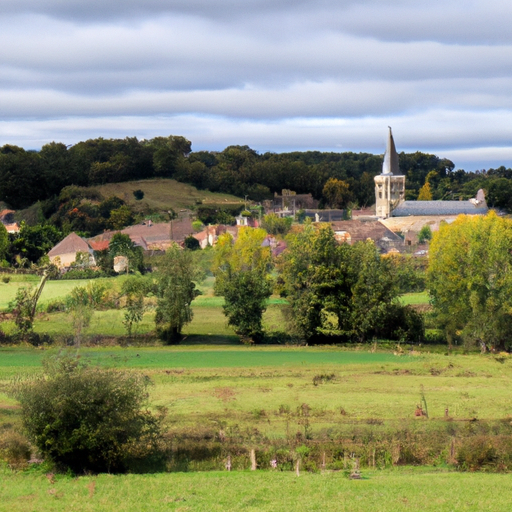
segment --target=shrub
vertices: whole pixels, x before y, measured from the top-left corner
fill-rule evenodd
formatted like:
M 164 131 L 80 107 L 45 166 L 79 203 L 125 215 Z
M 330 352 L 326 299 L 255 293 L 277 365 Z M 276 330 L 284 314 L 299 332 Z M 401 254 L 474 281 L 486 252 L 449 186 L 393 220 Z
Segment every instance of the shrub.
M 91 472 L 125 472 L 138 461 L 156 456 L 160 421 L 144 408 L 147 396 L 148 379 L 136 373 L 80 365 L 78 358 L 60 355 L 43 361 L 44 369 L 43 375 L 16 381 L 10 390 L 20 403 L 23 424 L 29 438 L 45 458 L 54 463 L 58 469 L 70 470 L 76 473 Z
M 8 345 L 15 344 L 19 343 L 19 340 L 15 337 L 11 335 L 6 333 L 0 328 L 0 345 Z
M 11 278 L 10 276 L 2 276 L 2 282 L 7 284 L 8 283 L 10 282 Z
M 133 194 L 136 200 L 142 200 L 144 197 L 144 192 L 140 189 L 138 189 L 133 191 Z
M 46 313 L 49 313 L 62 312 L 66 311 L 66 301 L 61 299 L 51 299 L 46 305 L 45 309 Z
M 26 465 L 31 455 L 31 446 L 27 439 L 20 433 L 11 430 L 4 433 L 0 438 L 0 458 L 4 460 L 12 469 L 21 469 Z
M 481 436 L 475 436 L 464 439 L 458 450 L 456 457 L 459 465 L 462 469 L 473 471 L 482 469 L 491 468 L 495 465 L 498 457 L 496 450 L 492 442 L 492 438 L 483 435 Z
M 25 340 L 28 343 L 36 347 L 46 345 L 50 345 L 54 343 L 54 340 L 50 334 L 46 333 L 39 333 L 32 331 L 26 335 Z

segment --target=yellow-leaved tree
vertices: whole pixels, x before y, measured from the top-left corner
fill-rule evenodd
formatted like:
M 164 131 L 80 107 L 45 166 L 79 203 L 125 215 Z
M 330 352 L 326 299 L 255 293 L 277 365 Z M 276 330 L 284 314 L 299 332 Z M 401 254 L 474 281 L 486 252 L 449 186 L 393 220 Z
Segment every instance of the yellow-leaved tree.
M 434 234 L 430 247 L 428 278 L 429 287 L 435 314 L 445 332 L 450 343 L 459 337 L 467 344 L 480 344 L 483 349 L 504 349 L 512 340 L 512 220 L 499 217 L 492 212 L 485 216 L 460 216 L 451 224 L 445 224 Z
M 239 230 L 236 242 L 228 232 L 220 236 L 214 249 L 215 255 L 212 269 L 216 278 L 215 287 L 215 292 L 225 297 L 224 313 L 228 319 L 228 324 L 233 326 L 236 333 L 244 338 L 254 342 L 259 341 L 263 336 L 262 315 L 266 308 L 266 303 L 272 292 L 272 279 L 270 273 L 272 266 L 272 262 L 270 246 L 264 242 L 267 236 L 266 231 L 260 228 L 256 229 L 245 227 Z

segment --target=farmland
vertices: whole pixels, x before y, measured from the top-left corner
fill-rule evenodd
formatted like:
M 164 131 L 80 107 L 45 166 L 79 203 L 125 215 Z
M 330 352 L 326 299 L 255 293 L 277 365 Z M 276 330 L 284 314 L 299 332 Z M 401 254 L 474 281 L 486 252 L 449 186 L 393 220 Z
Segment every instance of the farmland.
M 338 470 L 302 471 L 299 478 L 284 462 L 278 471 L 271 470 L 264 453 L 280 443 L 285 444 L 305 427 L 296 411 L 308 403 L 311 441 L 299 440 L 313 448 L 331 439 L 347 447 L 341 439 L 347 433 L 361 433 L 383 439 L 390 432 L 407 430 L 412 435 L 435 433 L 448 427 L 465 428 L 474 417 L 483 423 L 510 420 L 512 401 L 509 392 L 512 376 L 512 361 L 492 356 L 419 354 L 402 355 L 365 349 L 210 346 L 82 348 L 79 355 L 88 363 L 141 371 L 152 380 L 149 402 L 152 409 L 167 409 L 166 429 L 190 448 L 190 435 L 205 449 L 220 442 L 211 440 L 221 431 L 225 432 L 227 450 L 240 443 L 258 449 L 258 464 L 263 471 L 249 472 L 247 455 L 233 456 L 233 472 L 222 471 L 227 451 L 173 468 L 170 473 L 118 476 L 107 475 L 72 477 L 58 474 L 52 481 L 34 467 L 31 472 L 13 472 L 3 469 L 0 510 L 33 510 L 34 506 L 54 510 L 110 510 L 285 510 L 292 502 L 297 510 L 408 510 L 412 505 L 427 510 L 502 510 L 510 496 L 504 475 L 456 472 L 445 464 L 416 467 L 377 464 L 377 468 L 362 466 L 362 480 L 348 480 L 343 461 L 328 451 L 327 466 Z M 40 371 L 41 360 L 57 350 L 5 348 L 0 350 L 0 430 L 19 425 L 19 412 L 15 402 L 4 393 L 12 376 Z M 422 389 L 427 399 L 431 418 L 414 418 L 414 410 Z M 489 488 L 500 485 L 501 493 L 491 493 Z M 447 407 L 450 411 L 451 423 L 443 417 Z
M 210 277 L 200 285 L 202 294 L 193 301 L 194 319 L 185 329 L 185 340 L 178 346 L 160 346 L 150 334 L 154 327 L 153 310 L 147 312 L 135 338 L 126 338 L 122 322 L 122 310 L 96 311 L 86 334 L 91 346 L 69 350 L 87 364 L 141 372 L 151 380 L 148 402 L 149 409 L 166 414 L 163 425 L 170 451 L 167 472 L 148 474 L 46 477 L 45 465 L 17 472 L 0 465 L 3 486 L 0 491 L 0 510 L 112 510 L 286 510 L 292 505 L 297 510 L 406 510 L 416 506 L 424 510 L 503 510 L 512 497 L 506 485 L 506 475 L 455 472 L 464 468 L 454 460 L 468 438 L 503 443 L 510 437 L 512 413 L 512 357 L 500 354 L 465 354 L 460 350 L 447 351 L 447 347 L 403 347 L 384 342 L 344 347 L 242 346 L 222 314 L 222 298 L 214 297 Z M 0 347 L 0 434 L 21 426 L 18 404 L 7 392 L 12 377 L 40 373 L 43 359 L 57 354 L 63 346 L 40 347 Z M 35 329 L 59 337 L 73 334 L 67 312 L 44 313 L 44 304 L 64 298 L 78 281 L 50 281 L 45 289 Z M 268 331 L 285 330 L 282 298 L 272 297 L 263 321 Z M 13 296 L 23 281 L 16 277 L 0 286 Z M 408 294 L 401 299 L 408 303 L 426 303 L 426 294 Z M 123 346 L 93 346 L 98 335 L 105 341 L 123 339 Z M 347 479 L 357 459 L 361 465 L 362 480 Z M 503 470 L 509 469 L 508 451 L 497 451 Z M 249 450 L 255 449 L 258 471 L 250 472 Z M 418 403 L 428 404 L 428 417 L 414 415 Z M 294 471 L 297 454 L 301 454 L 302 465 L 299 478 Z M 120 286 L 123 276 L 108 281 L 113 288 Z M 230 473 L 224 470 L 228 455 L 234 468 Z M 277 458 L 277 469 L 271 469 L 270 458 Z M 490 491 L 500 485 L 500 494 Z

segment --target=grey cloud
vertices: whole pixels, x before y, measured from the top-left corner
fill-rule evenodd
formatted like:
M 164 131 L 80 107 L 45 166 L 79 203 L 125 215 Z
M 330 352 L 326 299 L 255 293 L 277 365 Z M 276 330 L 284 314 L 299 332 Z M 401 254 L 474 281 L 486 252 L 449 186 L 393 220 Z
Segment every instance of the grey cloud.
M 21 0 L 0 2 L 0 143 L 11 142 L 35 148 L 52 139 L 70 142 L 97 136 L 122 137 L 129 135 L 148 137 L 170 133 L 188 135 L 196 148 L 219 149 L 234 143 L 247 144 L 260 150 L 311 149 L 383 151 L 386 125 L 392 124 L 400 150 L 441 152 L 474 162 L 493 153 L 506 157 L 512 137 L 509 120 L 512 112 L 512 47 L 507 22 L 512 18 L 512 7 L 499 0 L 464 2 L 460 0 L 420 2 L 400 0 L 313 0 L 146 0 L 104 1 L 94 0 Z
M 0 103 L 4 105 L 3 117 L 11 119 L 33 117 L 108 115 L 116 116 L 133 115 L 184 114 L 189 113 L 213 115 L 242 119 L 274 120 L 285 118 L 336 118 L 393 115 L 424 111 L 427 104 L 429 109 L 445 108 L 469 110 L 502 109 L 512 109 L 512 98 L 508 92 L 512 87 L 512 78 L 489 81 L 481 80 L 470 81 L 457 79 L 453 81 L 436 80 L 400 82 L 378 81 L 338 82 L 334 81 L 297 83 L 281 88 L 253 88 L 192 91 L 134 91 L 119 95 L 94 96 L 73 94 L 64 94 L 51 90 L 0 90 Z
M 303 30 L 309 28 L 340 31 L 389 41 L 435 41 L 465 44 L 499 44 L 511 42 L 509 26 L 512 12 L 512 6 L 500 0 L 477 0 L 470 2 L 459 0 L 432 0 L 428 2 L 414 2 L 403 0 L 389 0 L 384 3 L 379 0 L 218 0 L 214 2 L 210 0 L 123 0 L 118 1 L 88 0 L 9 0 L 0 3 L 0 15 L 38 14 L 75 23 L 108 23 L 115 21 L 136 23 L 149 18 L 158 19 L 163 16 L 186 16 L 196 19 L 208 19 L 227 26 L 240 25 L 264 32 L 273 32 L 277 34 L 286 27 Z
M 242 87 L 249 84 L 284 85 L 299 81 L 314 80 L 423 80 L 442 77 L 446 79 L 507 76 L 512 63 L 512 46 L 474 46 L 444 45 L 434 42 L 420 42 L 405 44 L 364 39 L 332 33 L 313 34 L 308 38 L 296 37 L 285 42 L 257 39 L 251 34 L 219 32 L 214 25 L 207 23 L 192 26 L 185 21 L 167 20 L 163 23 L 148 22 L 137 27 L 113 26 L 107 31 L 95 26 L 72 29 L 55 22 L 42 31 L 36 26 L 29 26 L 34 38 L 28 38 L 15 27 L 3 26 L 0 35 L 0 59 L 3 72 L 0 76 L 0 86 L 12 87 L 21 75 L 24 87 L 53 88 L 67 92 L 80 91 L 95 94 L 127 91 L 135 89 L 162 90 L 212 89 Z

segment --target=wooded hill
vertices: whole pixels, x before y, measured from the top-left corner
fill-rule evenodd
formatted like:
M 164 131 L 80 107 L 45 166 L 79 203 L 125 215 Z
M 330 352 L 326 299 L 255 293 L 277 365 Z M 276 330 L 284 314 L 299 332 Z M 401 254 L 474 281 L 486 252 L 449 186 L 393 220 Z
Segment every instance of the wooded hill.
M 14 209 L 24 208 L 38 201 L 43 201 L 56 197 L 64 187 L 71 185 L 86 186 L 162 177 L 171 178 L 193 185 L 199 189 L 225 193 L 260 201 L 284 189 L 291 189 L 298 193 L 310 193 L 324 205 L 327 201 L 324 192 L 325 185 L 330 178 L 343 181 L 348 186 L 349 194 L 344 194 L 340 208 L 350 204 L 368 206 L 374 203 L 374 188 L 373 177 L 381 172 L 383 156 L 366 153 L 300 152 L 259 154 L 247 146 L 229 146 L 221 152 L 191 151 L 191 142 L 179 135 L 144 140 L 128 137 L 124 139 L 92 139 L 69 146 L 52 141 L 37 152 L 10 145 L 0 147 L 0 199 Z M 432 199 L 466 199 L 474 196 L 480 187 L 486 190 L 489 205 L 507 209 L 512 208 L 512 169 L 501 168 L 473 172 L 455 171 L 453 162 L 434 155 L 418 152 L 410 154 L 400 153 L 400 169 L 406 176 L 406 199 L 416 199 L 422 186 L 428 181 Z

